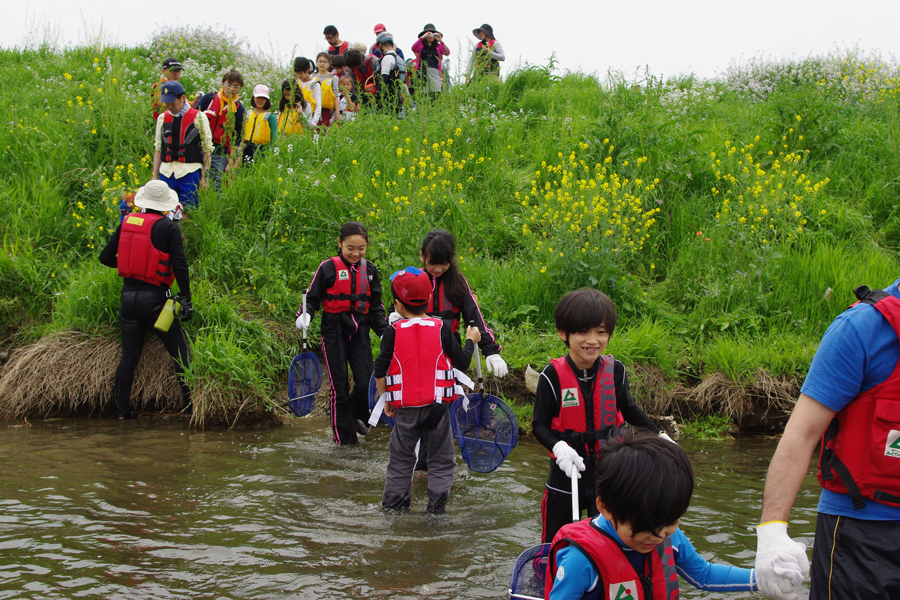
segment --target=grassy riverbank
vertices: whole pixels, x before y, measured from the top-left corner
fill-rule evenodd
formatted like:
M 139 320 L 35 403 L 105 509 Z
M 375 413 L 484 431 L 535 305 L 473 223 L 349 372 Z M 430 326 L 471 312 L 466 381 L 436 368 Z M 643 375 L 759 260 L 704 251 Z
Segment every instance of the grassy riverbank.
M 368 257 L 385 273 L 416 262 L 420 239 L 433 227 L 447 228 L 459 238 L 459 262 L 504 347 L 503 355 L 513 368 L 540 367 L 564 350 L 550 323 L 554 305 L 564 291 L 589 284 L 611 295 L 621 317 L 609 350 L 632 367 L 633 389 L 649 413 L 681 415 L 727 413 L 748 425 L 764 423 L 788 406 L 825 326 L 853 299 L 851 290 L 861 283 L 884 287 L 896 278 L 900 217 L 897 205 L 900 141 L 897 65 L 851 50 L 797 61 L 747 63 L 710 82 L 689 77 L 628 81 L 612 74 L 607 80 L 532 66 L 510 73 L 506 80 L 456 86 L 434 106 L 424 105 L 402 122 L 370 114 L 321 136 L 282 137 L 268 157 L 237 175 L 223 193 L 204 192 L 200 208 L 183 224 L 197 315 L 187 327 L 196 357 L 189 376 L 197 404 L 194 424 L 272 423 L 280 418 L 286 367 L 300 345 L 292 320 L 302 292 L 320 261 L 332 253 L 339 224 L 350 217 L 365 222 L 373 236 Z M 119 277 L 96 259 L 118 221 L 117 198 L 149 179 L 152 137 L 148 90 L 163 55 L 187 56 L 185 89 L 211 91 L 225 68 L 238 67 L 247 81 L 243 98 L 257 82 L 278 89 L 289 68 L 245 51 L 237 40 L 207 31 L 168 31 L 141 48 L 0 49 L 1 128 L 0 133 L 0 235 L 0 349 L 13 351 L 0 384 L 0 413 L 8 417 L 111 408 L 110 365 L 117 353 L 96 351 L 117 337 Z M 139 400 L 151 411 L 166 405 L 167 392 L 146 387 Z M 88 380 L 48 380 L 74 365 L 97 367 L 77 371 Z M 510 396 L 527 397 L 517 380 L 498 388 Z M 55 341 L 75 331 L 84 342 L 74 349 Z

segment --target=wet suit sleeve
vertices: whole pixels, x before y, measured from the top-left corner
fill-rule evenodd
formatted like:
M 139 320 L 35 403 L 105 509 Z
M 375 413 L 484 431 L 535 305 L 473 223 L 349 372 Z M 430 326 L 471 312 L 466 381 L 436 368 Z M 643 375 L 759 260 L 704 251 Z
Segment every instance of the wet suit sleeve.
M 267 119 L 270 129 L 270 145 L 274 145 L 276 141 L 277 137 L 278 127 L 278 122 L 277 115 L 273 112 L 269 114 Z
M 662 431 L 644 412 L 636 403 L 631 395 L 626 371 L 624 366 L 620 361 L 616 360 L 614 366 L 614 378 L 616 391 L 617 407 L 622 414 L 626 422 L 634 426 L 646 429 L 658 434 Z
M 587 592 L 591 591 L 596 587 L 598 576 L 596 571 L 588 558 L 577 548 L 573 546 L 568 546 L 559 550 L 556 556 L 558 569 L 556 578 L 549 596 L 549 600 L 564 600 L 584 597 Z
M 678 528 L 671 538 L 675 557 L 675 565 L 679 575 L 693 586 L 704 591 L 723 592 L 756 591 L 755 570 L 719 564 L 712 564 L 701 557 L 683 532 Z
M 189 270 L 182 241 L 182 236 L 179 226 L 171 220 L 164 217 L 156 222 L 151 230 L 151 242 L 160 251 L 169 253 L 173 272 L 181 293 L 189 296 L 191 292 L 190 287 Z
M 368 316 L 369 327 L 380 337 L 384 334 L 387 324 L 384 305 L 382 299 L 382 288 L 379 273 L 377 269 L 372 263 L 367 263 L 372 270 L 372 278 L 369 283 L 370 287 L 370 306 Z
M 551 428 L 552 419 L 559 415 L 560 408 L 558 391 L 559 387 L 559 379 L 554 366 L 549 364 L 542 372 L 539 379 L 534 406 L 532 427 L 535 438 L 550 451 L 562 436 Z
M 395 329 L 392 327 L 387 327 L 381 337 L 380 350 L 379 355 L 374 364 L 374 374 L 375 378 L 381 378 L 385 377 L 392 361 L 395 341 Z
M 121 229 L 121 225 L 119 225 L 105 247 L 101 251 L 99 261 L 104 265 L 113 268 L 117 268 L 117 252 Z
M 334 285 L 336 274 L 333 262 L 329 259 L 322 262 L 319 266 L 307 291 L 307 312 L 310 316 L 311 322 L 314 317 L 316 312 L 320 307 L 322 302 L 325 298 L 326 290 Z M 303 313 L 302 301 L 295 318 L 299 316 Z
M 441 341 L 443 352 L 450 360 L 453 367 L 464 372 L 469 368 L 474 350 L 474 343 L 467 339 L 464 347 L 454 341 L 455 335 L 452 331 L 450 323 L 442 321 L 441 330 Z
M 466 280 L 467 293 L 461 308 L 460 306 L 461 320 L 460 329 L 464 330 L 464 325 L 468 325 L 474 322 L 481 332 L 482 338 L 479 344 L 480 351 L 485 357 L 500 353 L 501 346 L 496 341 L 494 332 L 487 327 L 480 308 L 470 287 Z

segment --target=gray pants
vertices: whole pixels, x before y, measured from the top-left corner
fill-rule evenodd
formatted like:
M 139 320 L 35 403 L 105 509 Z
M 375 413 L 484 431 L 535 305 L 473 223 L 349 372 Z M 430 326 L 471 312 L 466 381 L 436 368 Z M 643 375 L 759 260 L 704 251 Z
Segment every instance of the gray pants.
M 440 403 L 418 408 L 401 408 L 397 410 L 396 422 L 391 435 L 389 461 L 387 466 L 386 479 L 382 503 L 384 508 L 405 511 L 410 509 L 411 482 L 417 458 L 415 446 L 420 439 L 427 450 L 428 460 L 428 485 L 429 497 L 427 513 L 442 514 L 452 484 L 455 467 L 455 457 L 447 404 Z

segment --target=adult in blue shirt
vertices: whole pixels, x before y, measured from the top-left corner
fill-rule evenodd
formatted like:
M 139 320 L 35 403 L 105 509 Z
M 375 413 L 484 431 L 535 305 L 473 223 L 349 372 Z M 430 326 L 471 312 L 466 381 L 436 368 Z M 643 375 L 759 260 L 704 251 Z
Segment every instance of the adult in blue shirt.
M 900 501 L 897 489 L 900 484 L 900 450 L 891 447 L 900 445 L 900 339 L 891 319 L 900 326 L 900 278 L 882 292 L 859 288 L 856 292 L 862 301 L 838 316 L 828 328 L 815 355 L 801 393 L 770 464 L 765 486 L 761 523 L 758 527 L 757 577 L 760 590 L 774 598 L 794 599 L 802 582 L 797 578 L 784 577 L 765 565 L 776 555 L 798 562 L 804 574 L 810 571 L 804 545 L 793 542 L 787 533 L 787 518 L 807 472 L 813 450 L 835 430 L 829 427 L 838 418 L 837 436 L 828 442 L 821 479 L 823 486 L 818 506 L 810 591 L 810 600 L 887 599 L 900 597 Z M 847 469 L 833 468 L 838 462 L 828 457 L 834 454 Z M 861 496 L 850 492 L 857 483 L 863 491 Z M 881 496 L 870 488 L 872 481 L 882 492 Z M 873 407 L 866 415 L 859 410 Z M 830 488 L 843 488 L 845 494 Z

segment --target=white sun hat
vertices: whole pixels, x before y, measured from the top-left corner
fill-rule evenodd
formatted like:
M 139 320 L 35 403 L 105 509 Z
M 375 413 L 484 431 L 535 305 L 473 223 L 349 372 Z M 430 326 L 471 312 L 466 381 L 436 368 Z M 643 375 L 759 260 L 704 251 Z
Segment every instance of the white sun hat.
M 269 99 L 270 97 L 270 89 L 265 85 L 261 84 L 253 87 L 253 97 L 263 97 Z
M 145 209 L 155 210 L 164 213 L 174 210 L 179 205 L 178 194 L 167 185 L 164 181 L 158 180 L 152 180 L 147 183 L 137 191 L 134 201 L 135 206 Z

